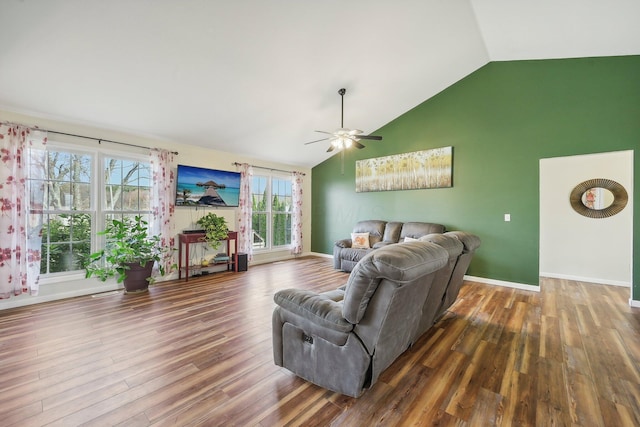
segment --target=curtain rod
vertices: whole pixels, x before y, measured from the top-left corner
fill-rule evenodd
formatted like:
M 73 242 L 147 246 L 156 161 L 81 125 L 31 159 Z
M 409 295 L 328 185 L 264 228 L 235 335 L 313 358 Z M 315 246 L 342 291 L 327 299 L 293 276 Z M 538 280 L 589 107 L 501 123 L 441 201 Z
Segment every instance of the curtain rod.
M 50 133 L 69 136 L 76 137 L 98 141 L 98 143 L 105 142 L 116 144 L 150 150 L 154 148 L 133 144 L 120 142 L 102 138 L 98 138 L 81 135 L 62 132 L 44 129 L 36 128 L 37 130 L 41 130 Z M 174 151 L 171 151 L 171 154 L 178 155 L 178 152 Z
M 31 129 L 49 133 L 54 133 L 60 135 L 72 136 L 77 138 L 92 139 L 100 144 L 102 142 L 108 142 L 112 144 L 127 145 L 125 146 L 131 147 L 142 148 L 146 150 L 153 150 L 156 148 L 148 147 L 141 145 L 131 144 L 124 142 L 113 141 L 109 139 L 99 138 L 95 138 L 91 136 L 80 135 L 73 133 L 59 132 L 55 130 L 44 129 L 34 126 L 35 127 L 30 127 Z M 12 125 L 15 123 L 9 122 L 0 122 L 0 123 L 8 125 Z M 171 154 L 179 155 L 177 151 L 171 151 Z
M 282 172 L 287 173 L 291 173 L 293 172 L 300 173 L 304 176 L 306 176 L 306 174 L 302 172 L 296 171 L 291 171 L 273 168 L 264 167 L 255 165 L 249 165 L 252 167 L 266 170 Z M 237 166 L 241 166 L 242 164 L 237 162 L 233 162 L 232 165 Z

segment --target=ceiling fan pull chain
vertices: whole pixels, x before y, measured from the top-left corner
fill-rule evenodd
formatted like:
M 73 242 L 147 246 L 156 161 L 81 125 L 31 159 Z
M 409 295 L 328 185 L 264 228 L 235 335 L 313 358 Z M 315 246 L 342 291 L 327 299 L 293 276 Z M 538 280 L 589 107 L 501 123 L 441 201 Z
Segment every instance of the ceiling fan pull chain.
M 346 93 L 346 89 L 344 87 L 337 92 L 341 95 L 341 129 L 344 128 L 344 94 Z

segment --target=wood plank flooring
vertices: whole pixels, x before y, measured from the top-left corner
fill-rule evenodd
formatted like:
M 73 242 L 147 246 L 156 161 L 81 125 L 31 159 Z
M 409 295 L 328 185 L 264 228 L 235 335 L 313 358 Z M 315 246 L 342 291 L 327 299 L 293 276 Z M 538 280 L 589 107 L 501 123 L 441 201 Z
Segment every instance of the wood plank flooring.
M 274 291 L 289 287 L 303 287 L 323 292 L 345 283 L 348 275 L 333 270 L 329 258 L 305 257 L 297 260 L 254 266 L 244 273 L 220 273 L 184 282 L 164 282 L 153 286 L 148 294 L 136 295 L 109 293 L 0 311 L 0 425 L 5 426 L 281 426 L 285 425 L 344 426 L 448 425 L 463 426 L 640 426 L 640 309 L 628 307 L 629 289 L 559 280 L 543 279 L 541 294 L 468 282 L 450 311 L 382 375 L 378 383 L 358 400 L 333 393 L 306 382 L 272 363 L 271 318 Z

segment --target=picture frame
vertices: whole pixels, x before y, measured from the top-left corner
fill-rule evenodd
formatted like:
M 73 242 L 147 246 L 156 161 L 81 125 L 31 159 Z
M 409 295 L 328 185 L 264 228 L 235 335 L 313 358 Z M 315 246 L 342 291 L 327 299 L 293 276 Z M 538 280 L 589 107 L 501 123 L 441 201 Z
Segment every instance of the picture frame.
M 438 148 L 356 161 L 356 192 L 365 192 L 444 188 L 453 187 L 453 146 Z

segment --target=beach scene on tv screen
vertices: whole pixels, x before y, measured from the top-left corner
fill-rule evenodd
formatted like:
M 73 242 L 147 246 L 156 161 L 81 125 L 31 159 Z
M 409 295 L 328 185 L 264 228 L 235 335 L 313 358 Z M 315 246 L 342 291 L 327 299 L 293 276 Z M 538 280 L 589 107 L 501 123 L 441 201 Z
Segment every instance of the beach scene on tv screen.
M 239 199 L 240 173 L 210 169 L 179 165 L 177 173 L 176 196 L 176 206 L 229 206 L 233 207 L 238 206 Z

